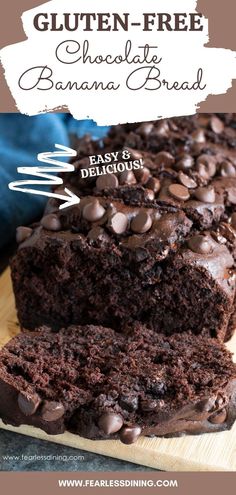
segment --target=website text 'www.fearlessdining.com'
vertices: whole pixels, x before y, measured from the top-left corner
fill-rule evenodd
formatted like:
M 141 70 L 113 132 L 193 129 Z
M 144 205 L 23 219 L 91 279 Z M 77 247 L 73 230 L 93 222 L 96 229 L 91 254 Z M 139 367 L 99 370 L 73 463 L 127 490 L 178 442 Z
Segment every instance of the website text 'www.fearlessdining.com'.
M 122 488 L 120 487 L 129 488 L 151 488 L 155 487 L 168 488 L 178 488 L 178 481 L 175 479 L 160 479 L 156 480 L 148 479 L 117 479 L 100 479 L 99 480 L 93 479 L 58 479 L 58 487 L 61 488 Z

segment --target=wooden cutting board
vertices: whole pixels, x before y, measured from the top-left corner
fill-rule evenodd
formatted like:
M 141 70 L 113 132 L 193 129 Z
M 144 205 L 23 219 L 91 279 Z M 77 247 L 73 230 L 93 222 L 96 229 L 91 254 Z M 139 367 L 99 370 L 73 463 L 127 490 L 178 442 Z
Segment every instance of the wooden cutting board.
M 236 423 L 231 431 L 211 434 L 205 434 L 201 436 L 188 436 L 180 438 L 170 438 L 172 439 L 142 437 L 135 444 L 127 446 L 118 441 L 93 441 L 79 437 L 70 433 L 54 436 L 50 436 L 40 430 L 33 427 L 23 426 L 16 428 L 11 426 L 7 426 L 0 422 L 1 428 L 33 437 L 89 451 L 159 469 L 169 471 L 236 471 Z M 11 337 L 18 333 L 19 329 L 14 306 L 14 299 L 11 285 L 9 268 L 3 274 L 0 278 L 0 346 L 4 345 Z M 228 345 L 229 349 L 236 354 L 236 335 Z

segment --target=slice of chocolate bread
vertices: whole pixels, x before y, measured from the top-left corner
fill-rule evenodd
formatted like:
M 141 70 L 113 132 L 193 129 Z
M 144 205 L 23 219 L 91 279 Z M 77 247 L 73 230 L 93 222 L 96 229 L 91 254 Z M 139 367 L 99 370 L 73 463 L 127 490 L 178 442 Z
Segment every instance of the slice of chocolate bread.
M 137 324 L 132 330 L 125 334 L 107 328 L 90 326 L 72 326 L 55 333 L 44 327 L 35 332 L 21 333 L 10 341 L 0 352 L 0 416 L 4 422 L 17 426 L 24 424 L 36 426 L 51 434 L 58 434 L 68 430 L 79 435 L 93 439 L 119 438 L 124 443 L 132 443 L 141 435 L 173 436 L 221 431 L 230 429 L 236 417 L 236 366 L 233 362 L 230 354 L 223 345 L 214 339 L 210 340 L 201 336 L 195 337 L 190 333 L 178 334 L 167 337 L 152 331 Z

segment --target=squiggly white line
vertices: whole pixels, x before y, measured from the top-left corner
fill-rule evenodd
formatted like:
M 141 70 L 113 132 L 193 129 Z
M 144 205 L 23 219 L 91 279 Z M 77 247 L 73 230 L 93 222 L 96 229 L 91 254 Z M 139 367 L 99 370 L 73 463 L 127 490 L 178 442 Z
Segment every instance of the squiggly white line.
M 47 152 L 39 153 L 37 156 L 37 160 L 44 163 L 50 164 L 53 166 L 18 167 L 16 171 L 20 174 L 23 174 L 41 178 L 41 180 L 32 179 L 28 179 L 11 182 L 8 186 L 10 190 L 13 190 L 31 194 L 35 194 L 59 199 L 65 201 L 64 203 L 60 205 L 59 209 L 63 209 L 67 207 L 80 203 L 80 198 L 67 188 L 63 188 L 66 195 L 54 193 L 50 191 L 42 191 L 22 186 L 37 185 L 59 185 L 63 184 L 63 179 L 57 176 L 52 176 L 51 173 L 66 172 L 73 172 L 75 168 L 72 164 L 62 162 L 56 159 L 58 157 L 73 157 L 77 155 L 77 152 L 73 149 L 60 144 L 55 144 L 55 148 L 57 148 L 61 151 Z

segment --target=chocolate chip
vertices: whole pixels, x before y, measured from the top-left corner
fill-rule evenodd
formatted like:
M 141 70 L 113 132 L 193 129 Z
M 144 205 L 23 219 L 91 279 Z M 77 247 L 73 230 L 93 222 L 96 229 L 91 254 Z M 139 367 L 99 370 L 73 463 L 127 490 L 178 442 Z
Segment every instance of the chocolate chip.
M 162 167 L 160 166 L 166 167 L 170 167 L 174 164 L 175 160 L 172 154 L 169 154 L 171 153 L 164 151 L 158 152 L 155 158 L 155 162 L 157 166 Z
M 185 174 L 184 174 L 181 170 L 178 175 L 179 180 L 182 184 L 183 185 L 190 189 L 198 187 L 197 186 L 197 184 L 192 178 Z
M 126 149 L 130 154 L 132 159 L 137 160 L 143 159 L 142 158 L 143 156 L 141 152 L 138 150 L 126 147 Z
M 149 122 L 145 123 L 144 123 L 139 126 L 138 130 L 139 134 L 140 134 L 144 137 L 148 136 L 152 131 L 154 126 L 152 123 L 147 123 Z
M 188 247 L 194 252 L 198 254 L 209 254 L 211 251 L 212 253 L 212 246 L 210 240 L 206 237 L 202 235 L 196 235 L 188 240 Z
M 213 132 L 217 134 L 218 134 L 222 133 L 224 129 L 224 125 L 222 121 L 216 116 L 212 116 L 210 120 L 210 126 Z
M 42 419 L 47 422 L 56 421 L 62 417 L 64 415 L 65 411 L 63 404 L 61 402 L 51 401 L 45 401 L 42 408 L 41 413 Z
M 127 427 L 123 427 L 121 431 L 119 436 L 122 443 L 127 444 L 131 444 L 135 442 L 141 434 L 142 429 L 138 426 L 131 426 L 133 427 L 125 426 Z
M 208 418 L 208 421 L 214 424 L 220 424 L 225 422 L 227 416 L 227 412 L 225 408 L 215 413 Z
M 230 242 L 234 243 L 234 242 L 236 238 L 236 231 L 233 227 L 233 226 L 227 223 L 223 222 L 219 225 L 219 231 L 222 236 Z
M 36 411 L 41 401 L 41 400 L 37 393 L 31 393 L 23 392 L 18 394 L 18 405 L 21 411 L 25 416 L 29 416 L 33 415 Z
M 150 215 L 144 210 L 142 210 L 132 219 L 131 224 L 131 230 L 136 233 L 144 233 L 151 229 L 152 224 L 152 220 Z
M 168 188 L 169 193 L 176 199 L 181 201 L 185 201 L 189 199 L 190 195 L 188 190 L 185 186 L 177 184 L 171 184 Z
M 146 184 L 150 176 L 150 172 L 148 168 L 147 167 L 143 167 L 143 168 L 138 169 L 134 171 L 135 176 L 138 182 L 142 184 Z
M 119 183 L 122 185 L 129 185 L 136 184 L 136 179 L 134 174 L 133 171 L 129 170 L 126 170 L 122 172 L 119 177 Z
M 108 225 L 114 234 L 122 234 L 126 231 L 128 224 L 128 220 L 127 216 L 123 213 L 119 212 L 116 212 L 109 220 Z
M 230 203 L 235 205 L 236 203 L 236 187 L 232 187 L 230 188 L 229 188 L 227 192 L 228 192 L 228 200 Z
M 161 186 L 160 184 L 160 180 L 154 177 L 150 177 L 146 184 L 146 187 L 150 189 L 155 193 L 159 192 Z
M 234 177 L 236 174 L 236 169 L 232 163 L 228 161 L 223 161 L 221 164 L 221 166 L 220 170 L 221 176 L 225 177 L 227 176 Z
M 184 154 L 176 164 L 175 167 L 178 170 L 182 170 L 184 171 L 189 169 L 193 167 L 194 163 L 194 160 L 192 156 L 187 154 Z
M 102 190 L 110 188 L 117 188 L 119 184 L 118 179 L 115 174 L 105 174 L 107 175 L 99 176 L 96 181 L 96 186 L 98 190 Z
M 206 166 L 204 164 L 200 163 L 197 167 L 197 170 L 200 177 L 203 181 L 208 181 L 210 177 L 209 173 Z
M 203 171 L 202 165 L 204 166 L 208 175 L 208 176 L 212 177 L 215 175 L 216 171 L 216 160 L 215 156 L 205 154 L 201 154 L 197 159 L 196 166 L 196 168 L 199 172 L 199 174 L 201 169 Z
M 174 121 L 170 119 L 169 121 L 168 119 L 168 123 L 170 128 L 173 132 L 177 132 L 178 131 L 178 127 Z
M 155 134 L 158 136 L 164 137 L 168 137 L 169 131 L 169 126 L 167 121 L 162 121 L 155 129 Z M 153 132 L 152 133 L 153 135 Z
M 147 189 L 146 187 L 144 195 L 144 199 L 148 201 L 153 201 L 155 198 L 155 194 L 153 190 L 151 189 Z
M 49 215 L 45 215 L 41 220 L 41 225 L 46 229 L 52 231 L 57 231 L 61 230 L 61 223 L 57 215 L 53 214 L 47 214 Z
M 200 144 L 205 142 L 205 134 L 203 130 L 204 129 L 199 129 L 195 130 L 192 134 L 192 137 L 195 142 Z
M 215 201 L 215 191 L 213 187 L 200 187 L 194 191 L 195 197 L 200 201 L 208 203 L 214 203 Z
M 93 199 L 92 201 L 84 206 L 82 213 L 83 218 L 87 220 L 88 221 L 92 222 L 100 220 L 104 215 L 105 214 L 105 210 L 102 205 L 101 205 L 97 199 Z
M 94 226 L 88 233 L 88 237 L 89 241 L 93 242 L 102 241 L 106 241 L 108 238 L 107 234 L 105 233 L 104 229 L 98 226 Z
M 19 245 L 21 243 L 31 236 L 33 229 L 29 228 L 30 227 L 18 226 L 16 230 L 16 240 Z
M 234 213 L 231 215 L 231 219 L 230 217 L 231 225 L 234 226 L 232 227 L 236 229 L 236 213 Z
M 109 435 L 117 432 L 122 428 L 123 424 L 123 420 L 121 416 L 117 414 L 113 413 L 106 413 L 99 418 L 98 424 L 102 431 L 107 435 Z
M 211 232 L 211 234 L 214 240 L 220 244 L 225 244 L 227 243 L 227 239 L 220 234 L 219 230 L 215 231 L 217 232 Z

